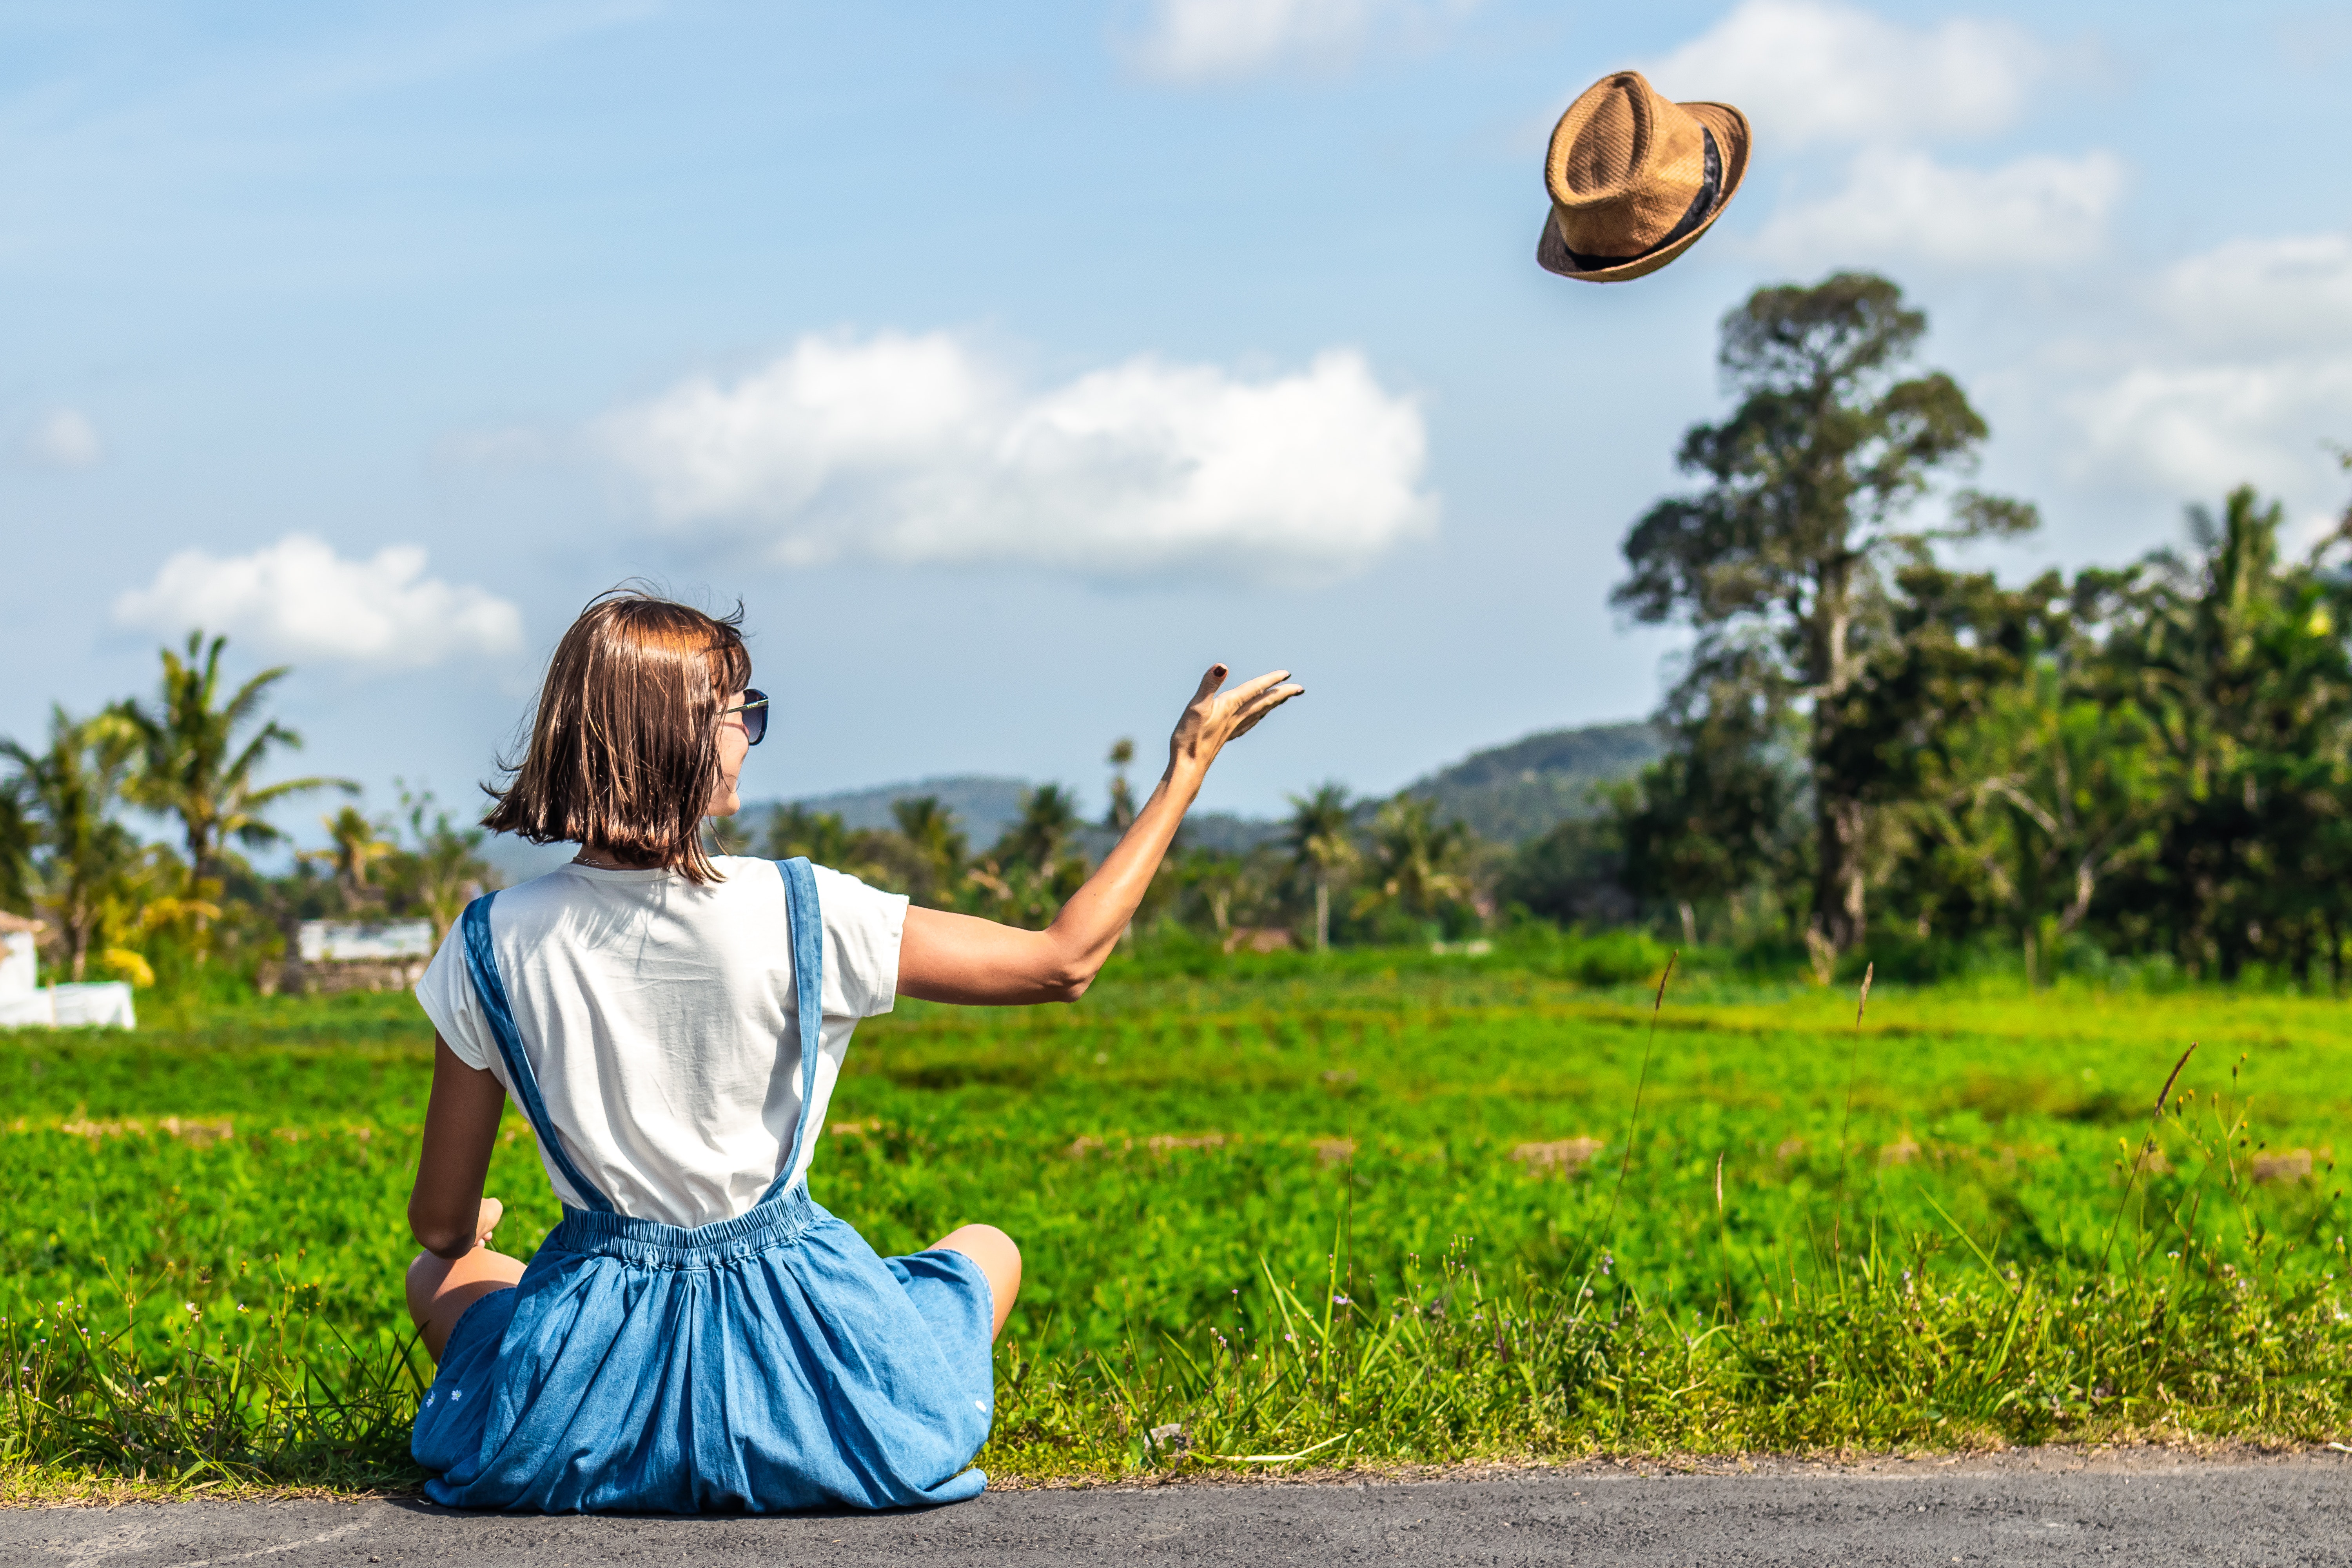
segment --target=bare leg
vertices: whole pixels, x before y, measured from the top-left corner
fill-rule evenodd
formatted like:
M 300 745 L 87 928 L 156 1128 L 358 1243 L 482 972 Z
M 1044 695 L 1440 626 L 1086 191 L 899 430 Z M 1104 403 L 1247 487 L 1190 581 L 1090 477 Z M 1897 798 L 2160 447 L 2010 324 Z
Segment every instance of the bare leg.
M 1005 1233 L 987 1225 L 968 1225 L 954 1230 L 933 1244 L 931 1249 L 948 1248 L 963 1254 L 978 1264 L 990 1283 L 993 1300 L 992 1339 L 1000 1334 L 1018 1295 L 1022 1275 L 1020 1249 Z
M 483 1296 L 515 1284 L 525 1270 L 521 1260 L 489 1250 L 490 1232 L 503 1213 L 499 1201 L 488 1198 L 481 1204 L 476 1247 L 457 1260 L 445 1259 L 431 1253 L 419 1253 L 406 1272 L 406 1303 L 426 1349 L 437 1364 L 450 1334 L 467 1308 Z

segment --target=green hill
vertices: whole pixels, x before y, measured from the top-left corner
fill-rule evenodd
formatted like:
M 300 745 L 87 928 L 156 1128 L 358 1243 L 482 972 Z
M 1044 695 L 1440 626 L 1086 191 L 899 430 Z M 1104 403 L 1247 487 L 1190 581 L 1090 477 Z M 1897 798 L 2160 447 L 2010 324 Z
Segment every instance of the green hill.
M 1660 756 L 1664 747 L 1656 731 L 1645 722 L 1623 722 L 1543 731 L 1478 753 L 1408 785 L 1406 792 L 1435 800 L 1444 814 L 1464 821 L 1484 838 L 1513 844 L 1541 834 L 1566 818 L 1591 815 L 1597 808 L 1595 787 L 1627 778 Z

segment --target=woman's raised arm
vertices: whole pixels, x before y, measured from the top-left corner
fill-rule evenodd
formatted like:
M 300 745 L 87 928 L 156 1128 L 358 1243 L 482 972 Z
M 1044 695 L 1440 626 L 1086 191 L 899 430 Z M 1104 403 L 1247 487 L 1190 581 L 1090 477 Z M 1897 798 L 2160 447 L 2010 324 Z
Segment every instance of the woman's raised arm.
M 1124 837 L 1045 931 L 1031 931 L 970 916 L 919 908 L 909 909 L 902 942 L 898 994 L 928 1000 L 972 1005 L 1012 1005 L 1075 1000 L 1087 990 L 1132 918 L 1219 750 L 1304 689 L 1277 670 L 1222 692 L 1228 668 L 1220 663 L 1209 669 L 1171 738 L 1169 766 Z

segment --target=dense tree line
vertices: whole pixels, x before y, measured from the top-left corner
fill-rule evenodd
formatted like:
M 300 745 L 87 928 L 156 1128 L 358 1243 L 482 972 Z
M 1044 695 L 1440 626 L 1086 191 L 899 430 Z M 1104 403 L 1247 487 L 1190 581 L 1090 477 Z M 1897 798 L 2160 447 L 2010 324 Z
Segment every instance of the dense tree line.
M 1721 363 L 1741 399 L 1728 420 L 1691 429 L 1680 458 L 1705 487 L 1660 502 L 1631 530 L 1619 602 L 1644 620 L 1685 622 L 1696 637 L 1662 713 L 1672 752 L 1618 796 L 1606 825 L 1573 828 L 1550 851 L 1564 869 L 1611 877 L 1648 915 L 1735 942 L 1801 937 L 1824 972 L 1840 954 L 1899 940 L 2001 945 L 2047 964 L 2062 951 L 2168 955 L 2189 973 L 2231 977 L 2254 962 L 2308 979 L 2316 963 L 2336 980 L 2352 925 L 2352 667 L 2346 643 L 2352 515 L 2297 558 L 2286 552 L 2281 510 L 2245 488 L 2189 516 L 2189 542 L 2121 568 L 2047 574 L 2017 587 L 1938 558 L 1953 541 L 2026 532 L 2039 521 L 2029 505 L 1937 483 L 1966 465 L 1986 428 L 1956 384 L 1939 373 L 1905 374 L 1927 322 L 1885 279 L 1841 274 L 1816 287 L 1761 289 L 1725 321 Z
M 1227 945 L 1324 947 L 1336 941 L 1409 942 L 1465 936 L 1483 929 L 1496 909 L 1491 893 L 1501 854 L 1420 797 L 1356 801 L 1341 784 L 1327 784 L 1292 800 L 1290 813 L 1253 848 L 1223 851 L 1179 841 L 1139 912 L 1135 928 L 1147 933 L 1185 931 Z M 1026 792 L 1019 816 L 992 844 L 975 851 L 955 817 L 932 795 L 893 802 L 891 826 L 852 830 L 838 816 L 795 805 L 773 805 L 762 820 L 719 825 L 722 848 L 781 858 L 800 854 L 923 903 L 1034 928 L 1045 925 L 1083 882 L 1096 858 L 1132 820 L 1135 797 L 1125 774 L 1133 744 L 1121 740 L 1111 752 L 1110 808 L 1098 824 L 1082 819 L 1072 790 L 1052 784 Z
M 426 793 L 402 790 L 398 817 L 372 817 L 352 804 L 321 819 L 329 847 L 299 853 L 287 875 L 262 875 L 243 852 L 283 844 L 287 835 L 270 817 L 299 797 L 324 792 L 359 793 L 352 781 L 318 775 L 260 783 L 271 756 L 301 746 L 299 736 L 264 712 L 268 696 L 291 670 L 278 666 L 231 688 L 221 666 L 227 640 L 194 631 L 183 650 L 162 649 L 162 674 L 152 700 L 125 700 L 82 717 L 54 708 L 44 744 L 0 739 L 0 908 L 40 918 L 47 966 L 68 981 L 121 977 L 140 985 L 244 985 L 283 948 L 286 931 L 299 919 L 423 916 L 444 931 L 471 897 L 497 879 L 478 854 L 485 834 L 456 820 Z M 162 839 L 141 836 L 140 816 L 168 826 Z

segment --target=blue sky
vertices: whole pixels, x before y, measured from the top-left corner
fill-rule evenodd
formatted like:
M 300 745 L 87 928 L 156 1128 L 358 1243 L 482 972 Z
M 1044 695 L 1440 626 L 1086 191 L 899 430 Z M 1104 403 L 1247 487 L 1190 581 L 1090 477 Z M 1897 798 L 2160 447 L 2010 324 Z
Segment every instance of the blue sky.
M 54 700 L 80 710 L 151 684 L 156 644 L 194 623 L 230 632 L 240 668 L 292 661 L 281 710 L 310 742 L 296 766 L 352 774 L 384 805 L 395 774 L 464 799 L 519 718 L 543 654 L 585 597 L 634 574 L 748 611 L 760 678 L 781 709 L 749 788 L 780 796 L 963 770 L 1065 779 L 1097 793 L 1113 737 L 1156 744 L 1202 666 L 1292 667 L 1311 693 L 1226 759 L 1209 804 L 1255 812 L 1323 777 L 1382 791 L 1464 752 L 1543 727 L 1645 713 L 1675 637 L 1622 625 L 1606 605 L 1625 527 L 1665 489 L 1683 426 L 1719 412 L 1715 322 L 1755 285 L 1869 266 L 1898 279 L 1934 319 L 1927 361 L 1958 374 L 1995 428 L 1978 482 L 2038 501 L 2048 525 L 2002 567 L 2119 559 L 2179 537 L 2180 507 L 2252 479 L 2315 529 L 2352 495 L 2326 443 L 2352 440 L 2352 177 L 2342 156 L 2352 20 L 2340 6 L 1687 5 L 1576 7 L 1475 0 L 1145 0 L 1113 5 L 476 4 L 0 6 L 0 731 L 33 739 Z M 1740 103 L 1759 137 L 1748 184 L 1706 241 L 1665 273 L 1610 289 L 1559 281 L 1534 267 L 1543 142 L 1558 111 L 1594 77 L 1631 63 L 1671 95 Z

